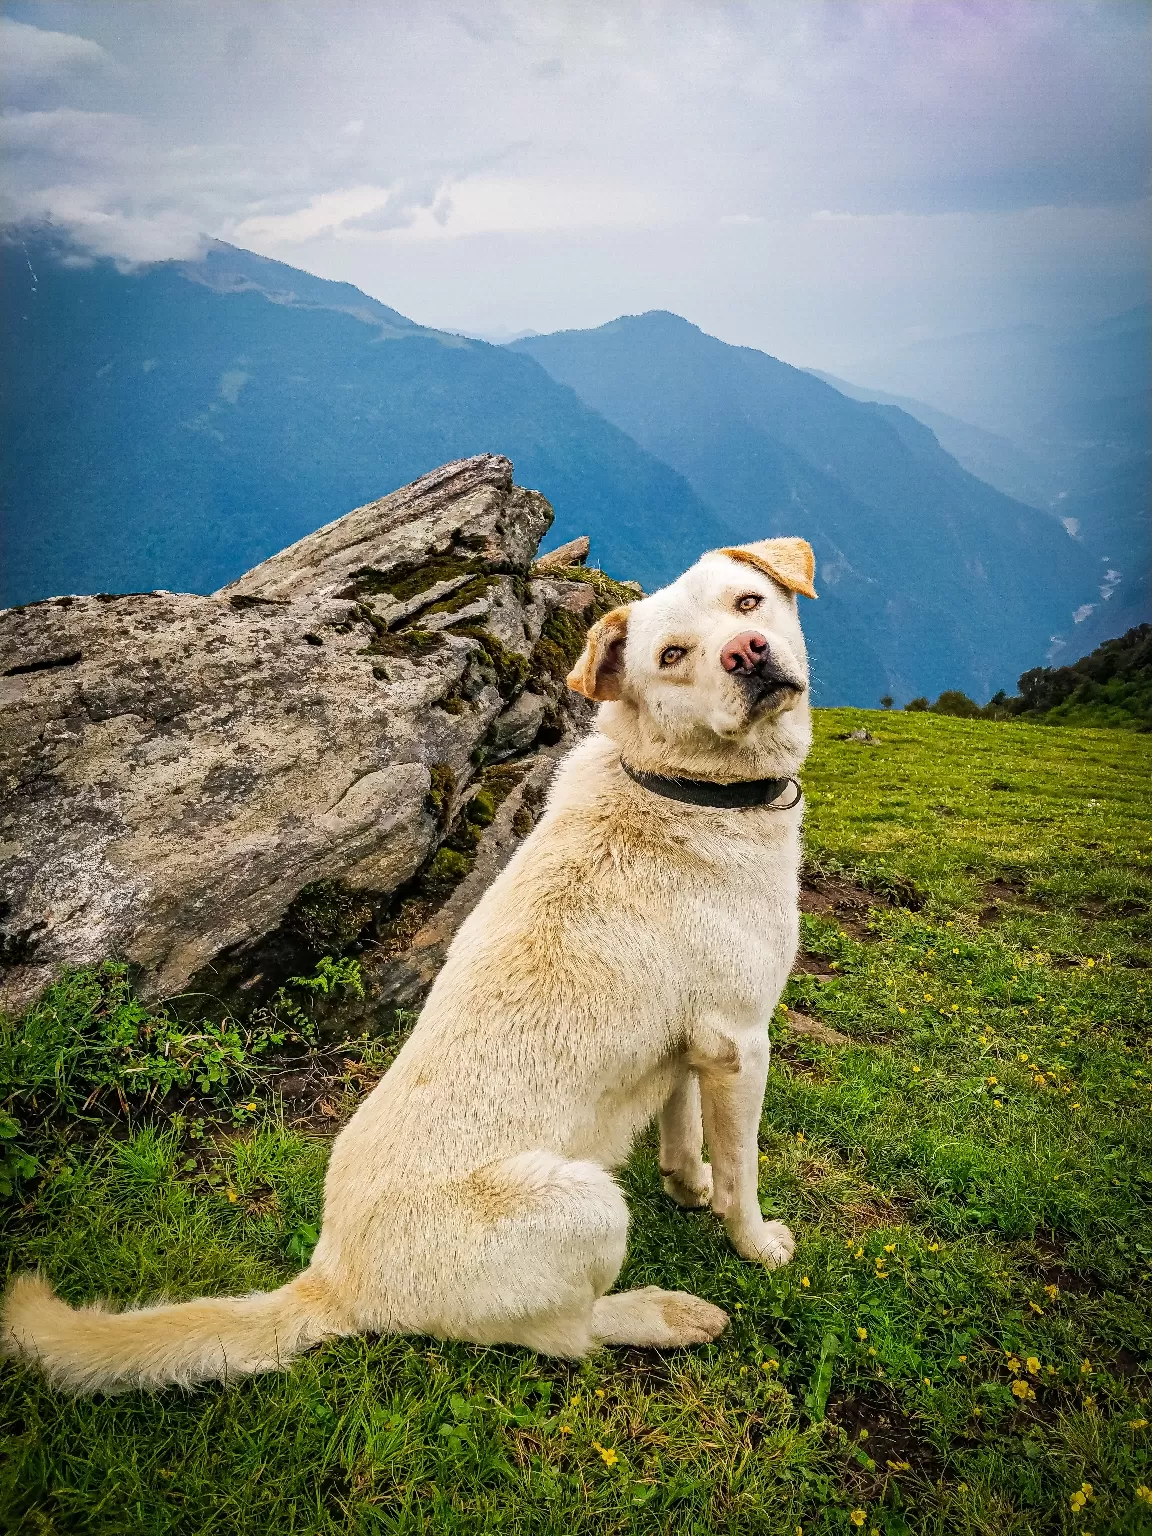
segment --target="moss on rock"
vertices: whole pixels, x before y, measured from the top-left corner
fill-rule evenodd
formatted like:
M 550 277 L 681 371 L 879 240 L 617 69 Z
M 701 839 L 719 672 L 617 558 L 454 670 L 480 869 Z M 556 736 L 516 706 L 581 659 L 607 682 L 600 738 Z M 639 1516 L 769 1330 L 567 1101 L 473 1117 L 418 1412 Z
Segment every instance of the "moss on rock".
M 341 880 L 323 880 L 304 887 L 289 907 L 285 915 L 285 924 L 314 954 L 340 955 L 355 942 L 373 917 L 373 907 L 365 893 L 352 888 Z
M 431 782 L 425 803 L 441 828 L 446 827 L 456 789 L 456 776 L 449 763 L 437 762 L 430 767 Z
M 513 698 L 522 688 L 530 673 L 530 659 L 523 654 L 509 649 L 486 627 L 474 624 L 458 624 L 450 627 L 449 633 L 474 640 L 479 644 L 478 659 L 482 665 L 489 665 L 496 675 L 497 685 L 502 697 L 507 700 Z

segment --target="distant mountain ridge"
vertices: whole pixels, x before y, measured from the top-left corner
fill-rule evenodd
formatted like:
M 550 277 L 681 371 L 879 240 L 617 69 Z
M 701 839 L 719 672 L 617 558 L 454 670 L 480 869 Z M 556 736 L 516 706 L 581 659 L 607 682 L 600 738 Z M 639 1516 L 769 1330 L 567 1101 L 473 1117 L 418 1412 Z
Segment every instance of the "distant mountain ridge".
M 966 475 L 926 428 L 901 410 L 851 401 L 821 381 L 752 349 L 729 347 L 673 315 L 625 318 L 597 331 L 526 338 L 502 347 L 422 326 L 367 295 L 227 245 L 213 244 L 199 263 L 165 262 L 127 273 L 69 250 L 50 230 L 1 245 L 0 325 L 8 353 L 23 363 L 0 380 L 4 443 L 3 601 L 17 604 L 60 592 L 168 588 L 207 592 L 358 503 L 370 501 L 448 459 L 497 450 L 514 459 L 518 482 L 542 489 L 557 510 L 550 544 L 588 533 L 605 568 L 653 587 L 673 577 L 705 548 L 780 531 L 810 536 L 818 552 L 820 601 L 806 608 L 818 702 L 873 703 L 880 692 L 908 696 L 958 684 L 983 697 L 1011 682 L 1094 595 L 1094 575 L 1058 524 Z
M 1104 320 L 1062 327 L 1027 326 L 919 342 L 856 365 L 855 376 L 882 381 L 917 400 L 833 378 L 828 381 L 855 398 L 894 402 L 934 428 L 944 446 L 983 478 L 1050 511 L 1068 526 L 1094 562 L 1093 590 L 1059 659 L 1070 660 L 1152 616 L 1152 311 L 1145 304 Z M 1009 439 L 1012 452 L 1005 455 L 1003 439 Z M 1030 463 L 1042 478 L 1028 474 Z
M 1092 594 L 1092 564 L 1052 517 L 1003 495 L 970 475 L 942 449 L 933 433 L 902 410 L 852 401 L 814 376 L 751 348 L 730 346 L 666 311 L 622 318 L 595 330 L 564 332 L 514 343 L 642 445 L 677 469 L 726 522 L 733 540 L 793 532 L 807 537 L 817 552 L 820 601 L 805 618 L 821 668 L 827 678 L 853 677 L 853 701 L 872 702 L 884 693 L 903 698 L 956 685 L 985 698 L 1046 651 L 1055 632 L 1072 629 L 1072 613 Z
M 653 585 L 672 578 L 689 558 L 723 539 L 723 529 L 680 475 L 642 449 L 526 356 L 419 325 L 356 290 L 223 245 L 211 247 L 203 263 L 165 262 L 126 274 L 107 261 L 85 261 L 44 234 L 1 246 L 0 330 L 6 355 L 22 359 L 0 379 L 4 503 L 1 602 L 13 604 L 75 591 L 165 588 L 206 593 L 347 510 L 418 478 L 430 466 L 498 448 L 512 458 L 522 483 L 545 488 L 556 511 L 555 542 L 587 532 L 618 567 Z
M 895 407 L 931 429 L 942 447 L 973 475 L 1007 495 L 1037 508 L 1045 509 L 1059 490 L 1056 476 L 1044 464 L 1028 455 L 1007 437 L 962 420 L 921 401 L 852 383 L 835 375 L 816 369 L 805 370 L 853 400 Z

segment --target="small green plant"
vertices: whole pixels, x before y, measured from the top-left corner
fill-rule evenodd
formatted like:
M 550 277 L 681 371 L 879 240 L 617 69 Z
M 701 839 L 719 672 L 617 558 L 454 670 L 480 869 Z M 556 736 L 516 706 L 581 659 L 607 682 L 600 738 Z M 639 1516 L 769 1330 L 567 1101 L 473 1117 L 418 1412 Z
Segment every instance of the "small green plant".
M 319 1239 L 319 1229 L 311 1222 L 301 1222 L 291 1234 L 287 1246 L 288 1255 L 302 1268 L 309 1263 L 313 1251 Z
M 348 990 L 361 999 L 365 996 L 360 965 L 355 958 L 347 957 L 336 959 L 327 955 L 318 962 L 315 974 L 309 977 L 295 976 L 288 978 L 286 985 L 305 990 L 313 994 L 326 996 L 341 988 Z
M 0 1110 L 0 1198 L 8 1198 L 14 1193 L 21 1182 L 33 1176 L 39 1168 L 38 1160 L 20 1145 L 18 1139 L 22 1130 L 21 1123 L 5 1111 Z

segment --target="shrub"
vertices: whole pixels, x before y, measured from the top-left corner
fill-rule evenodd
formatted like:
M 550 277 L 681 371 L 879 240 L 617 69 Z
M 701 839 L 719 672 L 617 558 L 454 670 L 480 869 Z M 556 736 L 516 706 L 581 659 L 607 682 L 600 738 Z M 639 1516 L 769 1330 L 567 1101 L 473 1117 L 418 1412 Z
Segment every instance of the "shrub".
M 931 712 L 941 715 L 962 718 L 979 718 L 982 713 L 981 708 L 968 696 L 960 690 L 948 690 L 941 693 L 935 702 L 930 706 Z
M 923 696 L 919 696 L 910 700 L 904 707 L 905 711 L 918 712 L 927 711 L 929 708 L 929 702 L 927 698 Z

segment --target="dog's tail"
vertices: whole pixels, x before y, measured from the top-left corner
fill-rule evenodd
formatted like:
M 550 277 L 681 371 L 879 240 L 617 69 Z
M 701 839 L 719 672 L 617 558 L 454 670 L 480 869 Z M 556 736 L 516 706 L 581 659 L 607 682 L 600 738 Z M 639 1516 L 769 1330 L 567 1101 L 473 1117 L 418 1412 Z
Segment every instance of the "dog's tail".
M 307 1269 L 276 1291 L 229 1298 L 211 1298 L 111 1312 L 99 1303 L 75 1309 L 57 1298 L 50 1284 L 40 1275 L 24 1274 L 11 1284 L 0 1315 L 0 1352 L 36 1361 L 56 1387 L 79 1394 L 196 1383 L 283 1368 L 299 1353 L 325 1338 L 354 1330 L 341 1324 L 341 1309 L 324 1278 Z

